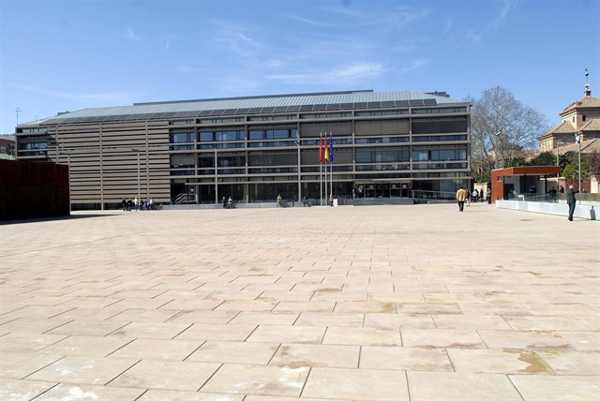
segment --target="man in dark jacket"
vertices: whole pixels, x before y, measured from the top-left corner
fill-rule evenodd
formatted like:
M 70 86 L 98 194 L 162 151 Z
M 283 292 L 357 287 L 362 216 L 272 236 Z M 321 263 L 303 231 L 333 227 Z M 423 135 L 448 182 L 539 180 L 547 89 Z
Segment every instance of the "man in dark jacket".
M 569 207 L 569 215 L 568 219 L 569 221 L 573 221 L 573 216 L 576 206 L 576 193 L 578 193 L 578 191 L 574 190 L 574 189 L 573 185 L 569 185 L 569 187 L 567 191 L 566 190 L 566 195 L 567 203 Z

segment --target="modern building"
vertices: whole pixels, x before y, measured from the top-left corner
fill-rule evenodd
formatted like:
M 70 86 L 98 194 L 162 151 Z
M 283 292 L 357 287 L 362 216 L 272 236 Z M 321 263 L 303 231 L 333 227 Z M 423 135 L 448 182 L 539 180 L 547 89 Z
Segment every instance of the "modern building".
M 222 198 L 231 196 L 236 202 L 254 202 L 273 201 L 279 194 L 290 202 L 307 198 L 318 202 L 320 194 L 319 136 L 331 132 L 334 141 L 333 192 L 339 199 L 411 197 L 417 191 L 454 192 L 458 185 L 466 185 L 470 179 L 470 103 L 451 98 L 443 93 L 357 91 L 295 94 L 141 103 L 123 107 L 91 108 L 61 113 L 53 117 L 18 125 L 17 130 L 18 159 L 46 159 L 70 165 L 71 202 L 74 208 L 96 208 L 115 207 L 124 198 L 152 198 L 155 203 L 220 203 Z
M 16 157 L 16 145 L 15 147 L 16 141 L 14 135 L 4 135 L 0 134 L 0 159 L 10 160 L 14 160 Z
M 587 81 L 587 71 L 586 73 L 586 83 L 584 89 L 584 96 L 580 99 L 572 103 L 563 109 L 560 114 L 561 120 L 560 124 L 550 130 L 539 138 L 539 149 L 541 152 L 550 151 L 558 151 L 562 153 L 560 147 L 571 144 L 576 142 L 575 136 L 580 133 L 583 137 L 582 140 L 588 140 L 596 138 L 600 138 L 600 98 L 592 97 L 591 87 Z

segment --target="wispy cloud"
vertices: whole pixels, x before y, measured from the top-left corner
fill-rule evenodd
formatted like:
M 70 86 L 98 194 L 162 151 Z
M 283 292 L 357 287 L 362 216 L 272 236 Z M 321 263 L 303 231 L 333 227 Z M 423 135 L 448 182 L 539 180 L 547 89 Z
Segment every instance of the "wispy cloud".
M 358 63 L 354 64 L 333 70 L 331 74 L 332 78 L 345 80 L 346 79 L 352 79 L 350 80 L 375 77 L 384 73 L 385 69 L 383 65 L 376 63 Z
M 477 32 L 473 30 L 468 30 L 465 35 L 466 35 L 466 38 L 473 43 L 480 43 L 482 40 L 483 35 L 481 32 Z
M 117 102 L 128 103 L 132 97 L 129 93 L 121 92 L 101 92 L 79 93 L 68 92 L 26 85 L 16 83 L 6 85 L 15 89 L 37 95 L 53 98 L 77 101 L 82 102 L 98 102 L 115 103 Z
M 466 38 L 474 43 L 481 43 L 484 37 L 489 31 L 496 30 L 503 26 L 505 22 L 511 11 L 514 7 L 516 0 L 499 0 L 500 7 L 494 17 L 482 28 L 478 30 L 469 29 L 466 33 Z
M 220 45 L 232 52 L 241 57 L 250 57 L 256 55 L 257 51 L 263 47 L 259 41 L 251 37 L 249 33 L 242 26 L 231 23 L 220 21 L 213 21 L 214 24 L 219 26 L 220 28 L 215 39 Z
M 455 17 L 449 16 L 451 17 L 447 17 L 446 20 L 443 31 L 443 34 L 447 34 L 451 31 L 454 26 L 455 19 L 453 18 Z
M 210 69 L 204 66 L 199 66 L 187 64 L 180 64 L 175 67 L 176 71 L 180 73 L 201 73 L 206 74 L 210 73 Z
M 426 8 L 421 8 L 401 6 L 390 9 L 380 10 L 375 10 L 368 8 L 360 8 L 345 6 L 339 6 L 337 7 L 324 7 L 324 11 L 334 15 L 338 18 L 346 18 L 346 22 L 354 26 L 373 26 L 384 27 L 401 28 L 411 23 L 428 15 L 431 12 Z
M 171 33 L 167 33 L 162 39 L 163 43 L 163 46 L 165 50 L 169 50 L 170 49 L 173 42 L 179 39 L 177 35 Z
M 295 15 L 291 15 L 287 17 L 298 22 L 317 27 L 331 27 L 336 26 L 335 24 L 308 18 Z
M 287 15 L 289 19 L 315 27 L 336 28 L 354 28 L 377 27 L 381 29 L 395 28 L 396 29 L 401 28 L 429 14 L 429 10 L 424 8 L 398 7 L 381 11 L 369 9 L 362 9 L 341 6 L 337 7 L 326 7 L 322 8 L 323 19 L 308 18 L 304 16 L 296 15 Z M 331 17 L 327 20 L 324 20 L 328 17 Z M 331 22 L 332 20 L 337 22 Z
M 126 34 L 125 36 L 127 40 L 133 41 L 137 41 L 141 40 L 141 38 L 131 27 L 127 27 Z
M 491 22 L 488 26 L 492 29 L 496 29 L 502 26 L 509 13 L 514 6 L 515 0 L 501 0 L 501 6 L 499 11 L 495 18 Z
M 397 70 L 399 73 L 404 74 L 417 69 L 426 65 L 430 62 L 426 59 L 417 59 L 410 62 L 410 63 L 399 68 Z
M 322 71 L 313 71 L 298 73 L 274 74 L 268 75 L 267 78 L 273 80 L 296 84 L 334 83 L 347 83 L 374 78 L 383 74 L 387 69 L 381 64 L 368 62 L 364 62 L 338 67 L 332 70 Z

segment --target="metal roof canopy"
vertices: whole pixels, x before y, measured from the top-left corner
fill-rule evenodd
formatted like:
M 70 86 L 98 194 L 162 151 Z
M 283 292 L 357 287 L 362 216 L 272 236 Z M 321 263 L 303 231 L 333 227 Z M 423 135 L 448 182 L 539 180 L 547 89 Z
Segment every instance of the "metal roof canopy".
M 156 119 L 165 118 L 194 117 L 245 114 L 267 114 L 283 112 L 299 112 L 349 110 L 362 110 L 388 108 L 429 106 L 457 104 L 464 105 L 468 103 L 445 96 L 420 92 L 401 91 L 393 92 L 375 92 L 371 90 L 356 91 L 257 96 L 160 102 L 136 103 L 130 106 L 91 108 L 70 112 L 58 116 L 19 125 L 23 127 L 45 123 L 50 124 L 81 122 L 96 122 L 112 120 Z
M 493 169 L 491 175 L 497 178 L 502 177 L 506 177 L 524 175 L 537 175 L 541 176 L 548 175 L 555 175 L 560 173 L 560 167 L 556 166 L 525 166 L 521 167 L 514 167 L 499 169 Z

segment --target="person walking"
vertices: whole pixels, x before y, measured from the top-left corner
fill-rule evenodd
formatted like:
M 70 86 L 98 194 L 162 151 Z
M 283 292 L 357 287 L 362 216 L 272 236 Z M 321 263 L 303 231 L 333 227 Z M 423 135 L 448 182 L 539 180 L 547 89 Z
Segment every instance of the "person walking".
M 228 199 L 227 203 L 227 207 L 228 209 L 232 209 L 233 207 L 233 201 L 231 196 L 229 196 Z
M 469 196 L 468 192 L 463 188 L 465 187 L 460 187 L 460 188 L 456 193 L 456 199 L 458 203 L 460 213 L 461 212 L 463 212 L 464 208 L 465 201 L 467 200 Z
M 281 208 L 282 206 L 282 198 L 281 194 L 278 194 L 276 198 L 277 207 Z
M 569 221 L 573 221 L 573 216 L 576 206 L 576 195 L 579 191 L 575 190 L 572 184 L 568 187 L 566 194 L 567 203 L 569 207 L 569 214 L 568 219 Z
M 479 193 L 477 189 L 474 189 L 472 195 L 472 202 L 476 202 L 478 201 Z

